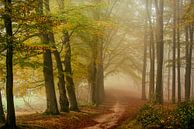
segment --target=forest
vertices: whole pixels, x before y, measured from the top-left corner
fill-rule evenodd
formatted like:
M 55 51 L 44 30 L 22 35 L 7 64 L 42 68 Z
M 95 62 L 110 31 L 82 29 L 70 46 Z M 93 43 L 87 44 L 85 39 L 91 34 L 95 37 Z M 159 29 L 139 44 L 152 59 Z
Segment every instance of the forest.
M 0 129 L 194 129 L 194 75 L 193 66 L 194 54 L 193 50 L 194 36 L 194 0 L 0 0 Z

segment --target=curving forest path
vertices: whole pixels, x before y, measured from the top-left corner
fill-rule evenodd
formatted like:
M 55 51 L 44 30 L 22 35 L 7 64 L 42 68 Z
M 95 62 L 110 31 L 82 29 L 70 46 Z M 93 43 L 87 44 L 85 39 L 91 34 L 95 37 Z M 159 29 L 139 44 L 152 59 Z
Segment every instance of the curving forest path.
M 97 124 L 96 125 L 84 128 L 82 129 L 114 129 L 120 125 L 123 124 L 121 123 L 127 119 L 132 119 L 135 117 L 138 110 L 144 103 L 146 102 L 141 100 L 139 95 L 135 93 L 129 91 L 123 90 L 109 89 L 106 94 L 107 94 L 105 102 L 102 106 L 105 108 L 103 109 L 107 109 L 111 112 L 100 114 L 92 118 L 93 120 L 97 122 Z

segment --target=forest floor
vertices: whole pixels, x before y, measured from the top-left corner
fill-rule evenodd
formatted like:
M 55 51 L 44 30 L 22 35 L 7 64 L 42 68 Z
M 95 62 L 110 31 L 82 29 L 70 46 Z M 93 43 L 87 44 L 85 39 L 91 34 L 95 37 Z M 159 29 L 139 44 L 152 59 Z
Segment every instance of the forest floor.
M 32 114 L 21 115 L 17 116 L 17 125 L 22 129 L 115 129 L 121 125 L 125 120 L 129 120 L 135 118 L 136 114 L 141 106 L 146 102 L 141 100 L 140 97 L 139 98 L 137 94 L 127 91 L 121 90 L 115 90 L 111 89 L 106 91 L 106 98 L 104 104 L 98 107 L 85 106 L 81 107 L 80 106 L 81 112 L 79 112 L 61 113 L 60 115 L 52 116 L 41 114 L 40 113 Z

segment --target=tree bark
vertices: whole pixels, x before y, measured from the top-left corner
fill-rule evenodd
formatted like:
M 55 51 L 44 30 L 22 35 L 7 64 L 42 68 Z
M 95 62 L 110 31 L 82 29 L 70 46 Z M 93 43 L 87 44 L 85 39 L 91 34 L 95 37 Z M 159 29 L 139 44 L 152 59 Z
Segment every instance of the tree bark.
M 168 78 L 167 83 L 168 97 L 168 101 L 170 101 L 170 90 L 171 84 L 170 86 L 171 76 L 171 68 L 172 67 L 168 66 Z M 169 44 L 168 50 L 169 48 L 168 53 L 168 60 L 170 60 L 170 52 L 171 54 L 170 49 L 171 46 Z
M 104 99 L 105 94 L 104 91 L 104 76 L 103 61 L 103 42 L 99 37 L 98 41 L 97 54 L 98 58 L 97 56 L 97 63 L 98 61 L 97 66 L 97 72 L 96 81 L 97 81 L 96 83 L 98 88 L 97 89 L 97 100 L 98 104 L 102 104 L 102 103 Z
M 180 59 L 181 61 L 180 56 L 181 52 L 180 51 L 181 47 L 180 49 L 180 1 L 182 0 L 177 0 L 176 4 L 177 6 L 177 10 L 176 8 L 177 12 L 177 80 L 178 84 L 177 82 L 178 86 L 178 102 L 181 102 L 181 70 L 180 67 L 181 69 L 181 64 Z
M 69 35 L 68 32 L 64 34 L 64 39 L 67 39 L 68 37 L 68 39 L 65 43 L 65 49 L 66 51 L 64 64 L 65 66 L 65 72 L 66 86 L 69 99 L 70 106 L 70 110 L 75 111 L 79 111 L 78 104 L 77 105 L 77 100 L 75 92 L 75 87 L 73 79 L 72 69 L 71 64 L 71 48 L 70 44 L 69 39 Z
M 51 54 L 51 50 L 47 49 L 43 54 L 43 71 L 44 75 L 45 85 L 47 100 L 47 108 L 45 112 L 48 114 L 57 115 L 59 114 L 57 103 L 56 95 L 55 90 L 53 74 L 53 67 Z M 42 42 L 44 43 L 48 43 L 49 41 L 49 39 L 48 34 L 43 34 L 43 37 Z
M 0 123 L 5 123 L 5 116 L 3 108 L 2 100 L 2 96 L 1 91 L 0 89 Z
M 13 90 L 13 37 L 12 24 L 12 20 L 10 16 L 11 12 L 12 14 L 12 10 L 11 6 L 12 0 L 5 0 L 5 10 L 6 14 L 4 18 L 4 21 L 6 33 L 6 42 L 7 46 L 6 63 L 6 88 L 7 106 L 7 118 L 6 122 L 5 127 L 11 129 L 15 129 L 17 128 L 16 125 L 15 108 L 14 107 Z
M 53 54 L 54 54 L 57 65 L 58 75 L 58 81 L 59 97 L 60 111 L 63 112 L 69 112 L 69 104 L 68 99 L 66 93 L 65 85 L 64 72 L 63 68 L 60 54 L 57 49 L 55 45 L 55 40 L 52 28 L 52 25 L 49 26 L 50 29 L 49 38 L 50 43 L 51 42 L 53 50 L 54 48 Z M 45 1 L 46 11 L 49 12 L 50 12 L 50 6 L 49 2 L 51 1 L 47 0 Z M 64 4 L 62 0 L 61 0 L 58 2 L 62 4 L 61 6 L 60 4 L 60 9 L 64 8 Z
M 96 93 L 97 94 L 96 90 L 97 92 L 96 87 L 97 87 L 96 80 L 97 71 L 96 58 L 96 49 L 93 47 L 96 47 L 96 44 L 93 44 L 92 49 L 93 50 L 92 53 L 91 62 L 88 67 L 88 80 L 90 91 L 90 103 L 93 105 L 97 105 L 97 101 L 96 97 L 97 99 L 96 95 L 97 97 Z
M 191 26 L 192 27 L 188 27 L 186 30 L 186 40 L 187 44 L 186 49 L 186 66 L 185 81 L 185 100 L 190 100 L 190 96 L 191 82 L 191 72 L 192 64 L 191 66 L 192 62 L 192 55 L 193 39 L 193 27 Z M 189 40 L 190 38 L 190 42 Z
M 45 84 L 46 97 L 47 103 L 47 108 L 45 112 L 46 114 L 57 115 L 59 114 L 57 103 L 56 95 L 55 90 L 54 82 L 53 71 L 53 64 L 52 60 L 51 51 L 50 49 L 46 49 L 43 54 L 43 72 Z M 40 16 L 44 15 L 43 8 L 44 5 L 48 13 L 49 1 L 47 0 L 40 0 L 38 1 L 38 5 L 37 12 L 39 16 Z M 41 40 L 41 42 L 44 44 L 48 44 L 50 43 L 49 38 L 49 34 L 48 32 L 41 35 L 40 34 Z
M 60 53 L 58 52 L 56 47 L 55 46 L 54 35 L 52 32 L 50 35 L 50 41 L 51 41 L 53 45 L 54 51 L 53 51 L 57 65 L 58 75 L 58 85 L 59 93 L 59 97 L 60 111 L 63 112 L 69 112 L 69 104 L 68 99 L 66 94 L 65 83 L 65 79 L 64 72 L 61 59 Z
M 105 95 L 104 90 L 104 76 L 103 59 L 103 44 L 102 37 L 100 36 L 95 36 L 97 37 L 93 37 L 93 44 L 91 48 L 92 50 L 92 55 L 91 64 L 89 66 L 89 82 L 91 93 L 90 91 L 91 101 L 92 104 L 97 106 L 102 103 Z M 95 9 L 93 13 L 94 19 L 95 20 L 100 20 L 100 14 L 101 16 L 100 10 L 96 9 Z M 102 1 L 100 0 L 94 0 L 93 2 L 96 4 L 100 3 Z
M 146 0 L 147 16 L 148 16 L 149 26 L 149 36 L 150 34 L 149 38 L 150 46 L 149 44 L 150 48 L 149 46 L 150 50 L 149 48 L 150 58 L 150 70 L 149 83 L 150 81 L 149 86 L 149 101 L 153 102 L 154 98 L 155 82 L 155 47 L 154 38 L 153 25 L 152 27 L 151 13 L 150 9 L 152 8 L 152 1 L 150 1 Z
M 173 8 L 174 6 L 173 11 L 173 59 L 172 74 L 172 103 L 175 103 L 176 99 L 175 101 L 176 95 L 175 97 L 176 93 L 176 0 L 173 0 Z
M 142 100 L 146 100 L 146 78 L 147 68 L 146 70 L 147 66 L 147 51 L 148 47 L 147 42 L 148 41 L 147 38 L 148 38 L 147 33 L 148 33 L 147 30 L 147 22 L 148 16 L 146 16 L 144 25 L 145 27 L 144 26 L 145 31 L 144 38 L 144 54 L 143 52 L 144 56 L 143 54 L 144 58 L 143 61 L 143 65 L 142 80 Z M 147 12 L 148 4 L 148 0 L 146 0 L 146 10 Z
M 163 34 L 163 13 L 164 7 L 163 9 L 164 1 L 162 0 L 155 0 L 156 7 L 157 23 L 157 32 L 156 36 L 157 44 L 157 69 L 156 86 L 156 103 L 162 104 L 163 102 L 163 53 L 164 49 Z
M 58 83 L 59 93 L 60 97 L 59 95 L 60 110 L 62 112 L 69 112 L 69 104 L 68 99 L 66 93 L 65 85 L 64 72 L 62 65 L 60 54 L 59 54 L 57 50 L 55 53 L 54 51 L 55 58 L 57 63 L 58 75 L 58 81 L 59 79 Z

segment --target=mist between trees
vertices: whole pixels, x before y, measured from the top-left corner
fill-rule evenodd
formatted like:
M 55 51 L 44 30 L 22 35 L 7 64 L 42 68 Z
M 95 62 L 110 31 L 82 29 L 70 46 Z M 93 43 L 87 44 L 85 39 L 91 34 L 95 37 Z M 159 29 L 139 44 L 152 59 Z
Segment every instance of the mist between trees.
M 26 101 L 29 96 L 44 98 L 46 105 L 44 108 L 46 114 L 57 115 L 61 112 L 80 111 L 79 104 L 85 104 L 98 106 L 103 103 L 105 95 L 106 79 L 122 74 L 130 78 L 135 86 L 130 87 L 132 91 L 137 87 L 141 89 L 142 99 L 147 99 L 151 102 L 161 104 L 168 101 L 174 103 L 193 99 L 194 93 L 192 63 L 193 56 L 194 16 L 194 0 L 175 0 L 171 1 L 157 0 L 56 0 L 0 0 L 0 59 L 1 94 L 0 97 L 0 121 L 6 124 L 4 128 L 15 129 L 16 127 L 14 100 L 14 96 L 24 100 L 25 104 L 32 105 Z M 7 116 L 5 120 L 2 101 L 6 96 L 7 106 L 6 105 Z

